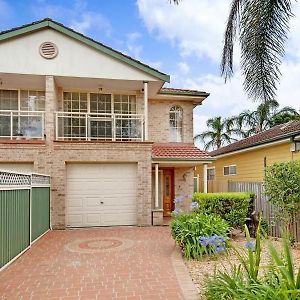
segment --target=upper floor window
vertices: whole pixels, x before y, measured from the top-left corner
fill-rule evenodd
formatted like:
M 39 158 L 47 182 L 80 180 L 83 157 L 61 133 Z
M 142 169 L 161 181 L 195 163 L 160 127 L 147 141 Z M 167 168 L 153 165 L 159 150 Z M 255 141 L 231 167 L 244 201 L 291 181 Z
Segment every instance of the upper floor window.
M 27 90 L 0 90 L 0 110 L 10 110 L 33 111 L 45 111 L 45 91 Z
M 182 131 L 183 115 L 183 111 L 181 107 L 179 106 L 172 106 L 169 113 L 170 133 L 170 140 L 173 142 L 182 142 Z
M 111 95 L 109 94 L 99 94 L 91 93 L 90 96 L 90 112 L 95 113 L 103 113 L 110 114 L 112 111 L 112 106 Z
M 113 112 L 117 114 L 136 114 L 137 110 L 136 105 L 137 104 L 135 95 L 121 95 L 117 94 L 112 97 L 112 94 L 92 93 L 64 92 L 63 98 L 64 106 L 64 111 L 69 112 L 83 112 L 105 114 L 110 114 Z
M 236 165 L 230 165 L 228 166 L 224 166 L 223 171 L 224 176 L 232 175 L 236 175 L 237 173 L 236 169 Z
M 114 95 L 114 112 L 118 114 L 136 114 L 136 96 L 132 95 Z
M 45 92 L 43 91 L 22 90 L 21 90 L 20 93 L 20 110 L 31 111 L 44 111 L 45 109 Z
M 87 112 L 87 93 L 71 92 L 64 92 L 63 95 L 64 111 L 69 112 Z
M 18 91 L 16 90 L 0 90 L 0 110 L 18 110 L 19 106 L 18 95 Z

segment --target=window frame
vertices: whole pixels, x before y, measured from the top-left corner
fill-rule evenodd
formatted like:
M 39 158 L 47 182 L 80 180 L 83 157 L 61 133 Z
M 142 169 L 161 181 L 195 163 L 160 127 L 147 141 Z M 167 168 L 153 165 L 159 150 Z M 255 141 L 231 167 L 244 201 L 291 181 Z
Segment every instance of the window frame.
M 17 91 L 18 95 L 18 108 L 16 110 L 6 109 L 0 109 L 0 110 L 5 111 L 27 111 L 31 112 L 28 110 L 21 110 L 21 91 L 25 91 L 30 92 L 28 91 L 43 92 L 45 95 L 45 103 L 46 101 L 46 91 L 42 89 L 28 88 L 16 89 L 18 88 L 0 88 L 1 91 Z M 45 112 L 45 107 L 44 110 L 34 110 L 34 112 Z
M 110 95 L 111 97 L 111 112 L 109 113 L 98 113 L 100 114 L 107 115 L 114 114 L 124 115 L 121 113 L 116 113 L 115 110 L 115 102 L 114 95 L 127 96 L 129 100 L 130 95 L 135 97 L 135 112 L 126 113 L 125 115 L 138 115 L 137 94 L 131 93 L 118 93 L 106 92 L 79 90 L 70 90 L 66 89 L 68 90 L 62 90 L 62 94 L 61 99 L 62 99 L 62 103 L 61 107 L 63 112 L 69 112 L 71 113 L 73 111 L 65 111 L 64 108 L 64 93 L 83 93 L 87 94 L 87 111 L 85 112 L 76 112 L 79 113 L 98 114 L 96 113 L 91 112 L 90 108 L 90 104 L 91 94 L 99 94 Z
M 223 166 L 223 176 L 233 176 L 237 175 L 237 165 L 235 164 L 231 164 L 233 165 L 229 165 Z M 230 170 L 231 167 L 235 167 L 235 173 L 231 173 Z M 228 174 L 225 174 L 225 168 L 228 168 Z
M 216 167 L 207 167 L 207 179 L 208 181 L 212 181 L 216 179 Z M 208 170 L 209 171 L 210 170 L 214 170 L 214 175 L 213 173 L 214 178 L 212 179 L 209 178 Z
M 171 142 L 183 142 L 183 108 L 179 105 L 172 105 L 169 110 L 169 126 L 170 138 L 169 138 Z M 177 126 L 172 126 L 171 121 L 172 120 L 174 120 L 174 122 L 176 125 Z M 177 116 L 181 114 L 181 120 L 177 120 L 178 117 Z M 171 119 L 171 114 L 174 114 L 174 119 Z M 181 124 L 181 126 L 178 126 L 179 121 Z M 175 134 L 172 132 L 174 129 Z M 174 136 L 176 137 L 174 141 Z M 174 109 L 172 112 L 173 107 Z M 175 110 L 176 107 L 177 110 Z

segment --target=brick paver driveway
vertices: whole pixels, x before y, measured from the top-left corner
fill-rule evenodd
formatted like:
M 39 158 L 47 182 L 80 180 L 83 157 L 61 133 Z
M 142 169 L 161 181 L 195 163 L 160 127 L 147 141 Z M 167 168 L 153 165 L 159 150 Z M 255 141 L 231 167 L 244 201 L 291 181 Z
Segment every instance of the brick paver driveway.
M 0 299 L 117 299 L 184 299 L 183 295 L 174 270 L 171 255 L 174 249 L 174 242 L 170 237 L 170 230 L 165 227 L 148 227 L 144 228 L 132 227 L 115 227 L 117 228 L 84 229 L 61 231 L 53 231 L 48 233 L 33 245 L 31 249 L 0 273 Z

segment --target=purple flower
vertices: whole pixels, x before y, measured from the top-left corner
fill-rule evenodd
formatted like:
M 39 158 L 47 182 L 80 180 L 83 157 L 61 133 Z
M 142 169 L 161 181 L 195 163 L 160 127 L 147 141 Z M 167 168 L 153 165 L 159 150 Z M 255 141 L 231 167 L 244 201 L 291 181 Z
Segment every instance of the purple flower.
M 209 237 L 203 237 L 205 236 L 199 238 L 199 240 L 200 244 L 205 247 L 207 247 L 209 244 Z
M 225 251 L 226 250 L 225 246 L 223 246 L 219 245 L 221 246 L 216 246 L 215 250 L 215 254 L 216 252 L 217 254 Z
M 191 202 L 190 207 L 191 210 L 195 210 L 199 209 L 199 203 L 195 202 Z
M 251 241 L 247 241 L 245 244 L 245 246 L 248 250 L 252 250 L 254 253 L 256 246 L 255 242 Z
M 199 238 L 199 240 L 200 244 L 204 247 L 212 247 L 212 248 L 215 253 L 219 253 L 225 251 L 226 251 L 226 246 L 225 241 L 226 243 L 226 237 L 215 235 L 211 236 L 203 236 Z
M 174 216 L 178 216 L 182 211 L 180 208 L 176 208 L 172 213 Z
M 173 202 L 176 204 L 176 203 L 180 203 L 184 201 L 184 197 L 182 196 L 178 196 L 176 197 L 175 197 Z

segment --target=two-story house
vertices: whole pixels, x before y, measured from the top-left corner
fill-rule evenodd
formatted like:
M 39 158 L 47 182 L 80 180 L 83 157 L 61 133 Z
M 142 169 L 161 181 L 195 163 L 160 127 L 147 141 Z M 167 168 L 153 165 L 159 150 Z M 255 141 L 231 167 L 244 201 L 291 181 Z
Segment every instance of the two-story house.
M 0 168 L 18 171 L 32 171 L 51 175 L 51 220 L 53 228 L 122 225 L 142 225 L 161 224 L 164 216 L 169 216 L 174 208 L 173 198 L 181 195 L 185 200 L 180 204 L 183 209 L 188 209 L 188 197 L 193 191 L 193 173 L 196 165 L 206 164 L 212 160 L 207 153 L 193 146 L 193 109 L 203 101 L 209 94 L 205 92 L 197 91 L 163 88 L 164 83 L 169 81 L 169 76 L 143 63 L 110 48 L 61 24 L 49 19 L 40 21 L 0 33 Z

